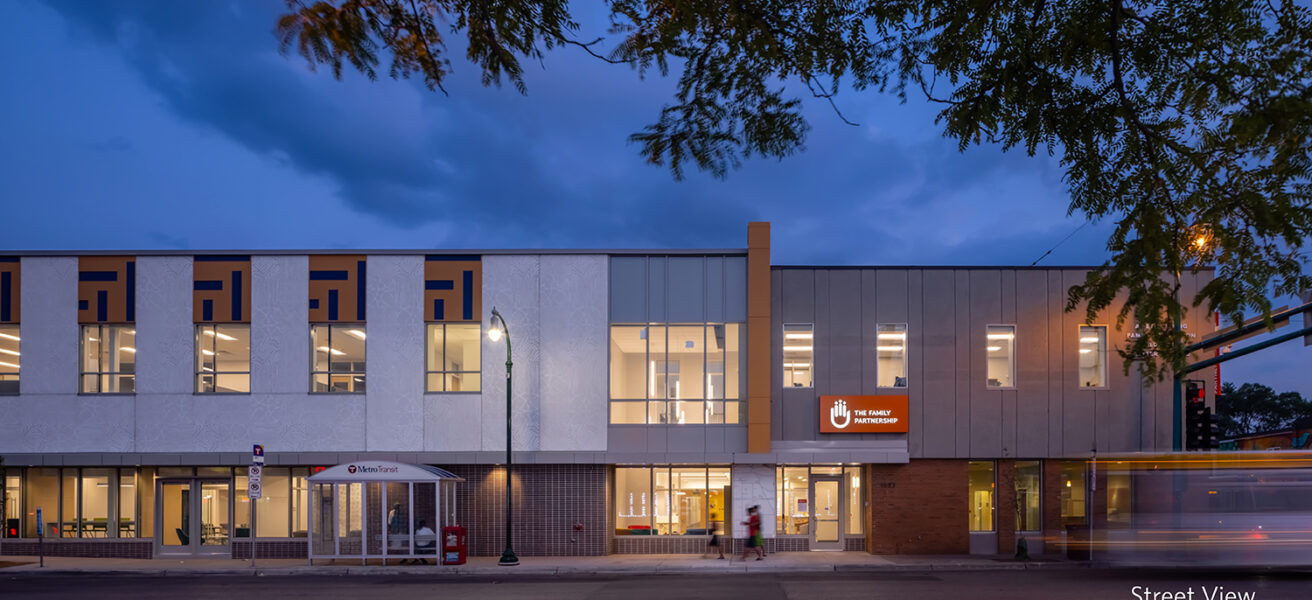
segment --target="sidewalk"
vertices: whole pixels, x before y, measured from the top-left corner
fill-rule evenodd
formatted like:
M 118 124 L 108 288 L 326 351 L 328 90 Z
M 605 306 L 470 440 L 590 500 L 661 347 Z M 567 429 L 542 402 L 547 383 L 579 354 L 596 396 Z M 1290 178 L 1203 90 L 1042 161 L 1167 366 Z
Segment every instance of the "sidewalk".
M 764 560 L 722 560 L 691 555 L 617 555 L 590 557 L 521 557 L 521 565 L 513 567 L 498 566 L 496 557 L 474 557 L 464 565 L 382 565 L 373 560 L 369 566 L 346 560 L 310 566 L 305 559 L 260 559 L 252 570 L 249 560 L 215 559 L 129 559 L 46 557 L 44 569 L 37 566 L 37 557 L 4 556 L 4 562 L 26 563 L 0 569 L 0 577 L 89 575 L 148 576 L 240 575 L 249 576 L 268 576 L 425 575 L 442 577 L 557 576 L 667 574 L 719 572 L 797 573 L 814 572 L 1013 570 L 1067 568 L 1087 568 L 1087 563 L 1040 559 L 1029 562 L 1019 562 L 1000 557 L 960 556 L 879 556 L 858 552 L 796 552 L 770 555 Z

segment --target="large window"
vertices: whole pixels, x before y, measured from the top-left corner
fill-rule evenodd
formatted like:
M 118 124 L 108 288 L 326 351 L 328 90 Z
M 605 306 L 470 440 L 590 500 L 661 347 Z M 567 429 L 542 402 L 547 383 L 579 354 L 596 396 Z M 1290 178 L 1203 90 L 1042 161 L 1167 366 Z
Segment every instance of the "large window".
M 843 476 L 843 484 L 845 523 L 844 534 L 859 534 L 863 532 L 863 509 L 865 505 L 862 499 L 860 468 L 855 466 L 814 465 L 810 466 L 777 466 L 776 481 L 776 531 L 778 536 L 808 535 L 810 531 L 810 484 L 813 477 Z
M 1006 388 L 1014 387 L 1015 325 L 988 325 L 986 331 L 987 387 Z
M 431 392 L 476 392 L 480 390 L 481 357 L 481 325 L 477 323 L 428 323 L 426 391 Z
M 1016 461 L 1015 466 L 1014 488 L 1016 505 L 1016 530 L 1024 532 L 1041 531 L 1041 497 L 1042 493 L 1040 461 Z
M 6 474 L 4 484 L 4 517 L 3 530 L 0 530 L 0 537 L 13 538 L 20 536 L 22 508 L 20 501 L 21 481 L 20 476 L 12 471 Z
M 201 393 L 250 393 L 250 324 L 203 324 L 196 327 L 196 392 Z
M 0 394 L 19 394 L 20 362 L 20 341 L 18 325 L 0 325 Z
M 714 530 L 725 534 L 730 467 L 663 467 L 618 467 L 615 472 L 616 535 L 706 535 Z
M 313 357 L 311 391 L 316 392 L 364 392 L 366 388 L 366 331 L 364 323 L 356 324 L 311 324 L 310 329 Z
M 610 328 L 610 388 L 612 424 L 731 424 L 740 422 L 739 405 L 739 381 L 741 354 L 741 326 L 737 323 L 722 324 L 664 325 L 615 325 Z
M 1132 524 L 1132 484 L 1131 475 L 1128 470 L 1118 470 L 1114 468 L 1107 473 L 1107 527 L 1113 529 L 1129 529 Z
M 908 337 L 906 324 L 877 324 L 876 356 L 877 387 L 896 388 L 907 388 L 907 367 Z
M 994 463 L 990 461 L 970 461 L 968 465 L 969 531 L 976 532 L 989 532 L 994 531 L 994 494 L 995 490 Z
M 783 387 L 788 388 L 808 388 L 813 386 L 814 364 L 813 360 L 814 338 L 813 324 L 783 324 Z
M 1087 509 L 1086 504 L 1086 467 L 1084 461 L 1062 461 L 1061 466 L 1060 501 L 1061 505 L 1062 526 L 1086 524 Z
M 1106 371 L 1107 337 L 1107 328 L 1103 326 L 1086 326 L 1079 327 L 1079 348 L 1078 352 L 1079 378 L 1081 387 L 1089 387 L 1098 388 L 1107 386 Z
M 135 327 L 130 325 L 83 325 L 81 338 L 80 393 L 135 393 Z

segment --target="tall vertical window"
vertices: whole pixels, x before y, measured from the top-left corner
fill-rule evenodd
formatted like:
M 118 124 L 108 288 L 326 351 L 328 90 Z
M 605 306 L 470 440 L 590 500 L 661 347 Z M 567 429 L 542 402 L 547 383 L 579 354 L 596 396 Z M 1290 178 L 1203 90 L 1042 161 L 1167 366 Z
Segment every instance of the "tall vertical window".
M 788 388 L 808 388 L 813 386 L 813 378 L 814 366 L 813 361 L 814 337 L 813 324 L 783 324 L 783 387 Z
M 1132 500 L 1131 496 L 1132 486 L 1131 473 L 1127 470 L 1112 470 L 1107 473 L 1107 527 L 1113 529 L 1127 529 L 1131 527 L 1132 511 Z
M 986 329 L 986 337 L 987 387 L 1005 388 L 1014 387 L 1015 365 L 1015 325 L 989 325 Z
M 1079 328 L 1079 348 L 1078 352 L 1079 378 L 1081 387 L 1103 387 L 1107 385 L 1106 374 L 1107 330 L 1106 326 L 1090 326 L 1086 325 Z
M 9 538 L 20 537 L 22 509 L 20 502 L 20 497 L 21 484 L 20 477 L 15 471 L 11 471 L 5 475 L 4 488 L 4 518 L 3 529 L 0 533 L 0 537 Z
M 908 345 L 907 324 L 877 324 L 876 361 L 877 386 L 889 388 L 907 388 L 907 357 Z
M 807 504 L 809 496 L 809 469 L 805 467 L 777 467 L 776 510 L 776 531 L 778 535 L 805 535 L 809 533 L 809 509 Z
M 477 323 L 428 323 L 426 391 L 431 392 L 478 392 L 481 388 L 481 325 Z
M 730 424 L 739 423 L 740 323 L 668 325 L 612 325 L 610 332 L 610 423 L 615 424 Z
M 1014 488 L 1016 505 L 1016 530 L 1024 532 L 1041 531 L 1041 497 L 1042 493 L 1040 465 L 1040 461 L 1016 461 L 1015 466 Z
M 20 348 L 19 325 L 0 325 L 0 394 L 19 394 L 20 360 Z
M 864 500 L 861 491 L 861 467 L 855 466 L 844 467 L 847 499 L 847 521 L 845 534 L 861 534 L 863 530 Z
M 135 325 L 106 325 L 82 325 L 80 372 L 80 393 L 135 393 Z
M 994 495 L 995 489 L 994 466 L 993 461 L 970 461 L 968 465 L 969 531 L 976 532 L 989 532 L 994 531 Z
M 353 324 L 311 324 L 310 331 L 313 357 L 312 366 L 312 392 L 353 392 L 360 393 L 366 391 L 366 329 L 363 323 Z
M 201 393 L 250 393 L 250 324 L 204 324 L 196 326 L 196 392 Z
M 1086 503 L 1086 472 L 1085 463 L 1081 461 L 1062 461 L 1061 468 L 1060 499 L 1061 505 L 1061 517 L 1063 526 L 1085 524 L 1087 512 Z

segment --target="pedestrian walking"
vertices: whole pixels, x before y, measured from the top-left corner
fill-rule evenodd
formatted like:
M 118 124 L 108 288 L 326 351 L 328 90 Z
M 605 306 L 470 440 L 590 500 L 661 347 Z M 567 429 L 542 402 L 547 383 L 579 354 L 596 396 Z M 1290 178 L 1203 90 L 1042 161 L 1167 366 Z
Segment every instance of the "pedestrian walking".
M 710 536 L 704 555 L 705 556 L 718 552 L 718 559 L 725 559 L 724 551 L 719 539 L 717 523 L 711 523 L 710 527 L 708 531 Z
M 748 508 L 748 520 L 741 523 L 747 526 L 748 537 L 745 541 L 742 560 L 746 561 L 749 554 L 754 552 L 758 555 L 756 560 L 762 560 L 764 556 L 763 545 L 763 538 L 761 534 L 761 524 L 758 506 L 753 506 Z

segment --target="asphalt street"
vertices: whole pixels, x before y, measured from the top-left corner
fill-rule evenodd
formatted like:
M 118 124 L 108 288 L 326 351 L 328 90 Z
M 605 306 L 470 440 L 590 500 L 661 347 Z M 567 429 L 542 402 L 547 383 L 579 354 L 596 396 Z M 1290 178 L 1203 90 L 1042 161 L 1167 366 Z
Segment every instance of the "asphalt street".
M 1168 600 L 1183 592 L 1179 600 L 1305 600 L 1312 596 L 1312 574 L 1272 574 L 1160 571 L 1121 571 L 1074 569 L 1045 571 L 996 571 L 912 573 L 820 573 L 737 575 L 676 575 L 629 577 L 604 576 L 573 578 L 558 577 L 542 578 L 516 577 L 457 579 L 414 575 L 303 577 L 204 576 L 184 577 L 84 576 L 73 577 L 7 576 L 0 572 L 0 597 L 43 599 L 63 598 L 128 599 L 225 599 L 290 598 L 383 600 L 424 598 L 686 600 L 696 598 L 749 598 L 763 600 L 856 599 L 871 600 L 1004 599 L 1049 600 L 1082 599 Z

